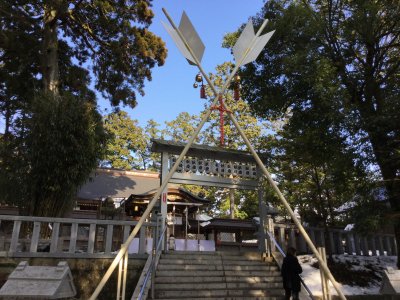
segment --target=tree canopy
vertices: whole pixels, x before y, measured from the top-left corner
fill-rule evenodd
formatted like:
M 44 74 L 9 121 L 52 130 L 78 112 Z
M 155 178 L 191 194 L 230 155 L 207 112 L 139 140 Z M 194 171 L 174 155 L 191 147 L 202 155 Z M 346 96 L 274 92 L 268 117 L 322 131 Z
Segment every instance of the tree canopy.
M 2 1 L 1 6 L 1 27 L 2 31 L 1 46 L 5 58 L 15 56 L 12 50 L 18 47 L 18 51 L 24 54 L 26 58 L 18 58 L 24 63 L 24 67 L 34 67 L 36 74 L 41 73 L 43 88 L 47 90 L 56 90 L 66 83 L 62 79 L 63 71 L 71 72 L 84 65 L 85 69 L 90 68 L 96 80 L 95 87 L 99 91 L 115 105 L 121 103 L 134 107 L 136 103 L 136 91 L 143 95 L 144 79 L 151 80 L 151 70 L 156 64 L 162 65 L 166 56 L 166 50 L 163 41 L 147 29 L 152 22 L 151 0 L 129 1 L 67 1 L 63 0 L 39 1 L 29 1 L 19 0 L 14 2 Z M 74 59 L 74 64 L 65 70 L 60 62 L 62 56 L 67 54 Z
M 136 104 L 136 93 L 144 95 L 144 82 L 151 79 L 151 70 L 154 66 L 163 64 L 167 53 L 164 42 L 147 29 L 152 20 L 151 0 L 127 1 L 67 1 L 63 0 L 31 1 L 18 0 L 10 2 L 1 0 L 0 8 L 0 113 L 5 119 L 4 135 L 0 136 L 0 184 L 3 192 L 0 200 L 18 202 L 23 210 L 28 214 L 53 216 L 62 214 L 64 209 L 72 205 L 76 190 L 87 178 L 102 157 L 106 136 L 103 131 L 101 118 L 97 110 L 96 90 L 114 106 L 125 105 L 133 108 Z
M 400 240 L 400 219 L 397 214 L 400 209 L 400 101 L 399 97 L 400 39 L 400 8 L 397 1 L 349 1 L 343 0 L 305 1 L 294 1 L 272 0 L 265 3 L 264 7 L 256 19 L 256 23 L 260 24 L 264 18 L 270 19 L 267 30 L 276 29 L 275 34 L 256 62 L 245 66 L 242 70 L 244 97 L 250 104 L 256 114 L 264 118 L 272 118 L 282 115 L 289 107 L 293 115 L 291 122 L 297 122 L 291 129 L 293 135 L 287 141 L 299 142 L 309 136 L 317 147 L 306 150 L 315 162 L 324 155 L 329 160 L 334 158 L 334 165 L 340 165 L 342 156 L 332 156 L 329 148 L 320 147 L 324 139 L 330 141 L 328 146 L 340 143 L 340 148 L 350 154 L 349 163 L 356 169 L 363 166 L 364 172 L 375 169 L 375 174 L 386 188 L 387 198 L 393 212 L 388 220 L 393 221 L 398 244 Z M 237 34 L 231 34 L 225 42 L 231 46 Z M 346 173 L 344 168 L 339 174 Z

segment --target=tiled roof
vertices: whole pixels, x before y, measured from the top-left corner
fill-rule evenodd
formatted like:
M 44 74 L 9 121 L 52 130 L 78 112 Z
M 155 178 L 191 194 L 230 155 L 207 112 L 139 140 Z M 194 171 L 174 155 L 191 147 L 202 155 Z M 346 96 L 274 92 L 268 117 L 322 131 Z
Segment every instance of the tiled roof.
M 127 198 L 132 194 L 145 194 L 155 192 L 160 185 L 159 174 L 155 172 L 141 171 L 126 171 L 113 169 L 99 168 L 91 175 L 89 180 L 84 184 L 78 192 L 77 197 L 81 199 L 98 199 L 106 197 L 121 198 Z

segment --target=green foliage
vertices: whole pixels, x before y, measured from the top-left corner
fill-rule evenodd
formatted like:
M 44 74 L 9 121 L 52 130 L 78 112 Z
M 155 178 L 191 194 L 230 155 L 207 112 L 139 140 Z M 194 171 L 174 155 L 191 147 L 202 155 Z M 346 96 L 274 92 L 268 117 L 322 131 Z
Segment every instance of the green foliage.
M 161 156 L 159 153 L 155 153 L 151 152 L 151 144 L 152 144 L 151 140 L 154 139 L 158 139 L 163 138 L 163 136 L 164 132 L 158 128 L 160 124 L 159 124 L 151 118 L 147 123 L 147 124 L 144 130 L 145 130 L 145 135 L 147 142 L 146 150 L 142 154 L 141 153 L 144 164 L 144 168 L 152 171 L 156 171 L 161 169 Z
M 92 69 L 96 79 L 95 85 L 98 90 L 116 106 L 121 103 L 134 107 L 136 103 L 136 91 L 143 95 L 144 80 L 151 80 L 151 69 L 156 65 L 163 65 L 166 55 L 166 51 L 164 42 L 148 30 L 153 18 L 150 0 L 129 1 L 70 1 L 60 0 L 43 2 L 18 0 L 11 2 L 2 0 L 0 15 L 2 23 L 2 41 L 0 45 L 6 57 L 15 57 L 17 61 L 30 60 L 32 66 L 27 63 L 23 64 L 30 73 L 36 70 L 36 74 L 29 74 L 33 78 L 40 70 L 44 80 L 49 76 L 48 72 L 60 70 L 60 77 L 64 75 L 61 64 L 57 67 L 57 60 L 68 52 L 80 66 L 74 65 L 75 70 L 84 64 Z M 53 80 L 57 81 L 57 74 L 53 74 Z M 42 56 L 40 60 L 37 59 L 37 52 Z M 42 60 L 43 68 L 39 67 Z M 37 51 L 42 48 L 47 51 Z
M 130 119 L 127 113 L 123 111 L 119 111 L 114 113 L 109 114 L 104 117 L 104 127 L 111 136 L 107 143 L 105 160 L 101 163 L 104 165 L 120 169 L 128 170 L 144 168 L 143 158 L 140 154 L 146 152 L 146 138 L 144 135 L 143 129 L 138 125 L 138 121 Z
M 279 118 L 290 108 L 292 116 L 288 124 L 284 125 L 272 150 L 279 160 L 277 166 L 281 171 L 280 177 L 288 191 L 287 196 L 303 210 L 312 204 L 306 216 L 318 223 L 325 220 L 333 224 L 334 208 L 358 195 L 363 195 L 362 191 L 370 179 L 369 171 L 374 164 L 380 167 L 372 178 L 383 177 L 393 211 L 398 211 L 400 204 L 400 172 L 399 145 L 400 125 L 399 76 L 399 22 L 400 10 L 396 1 L 297 1 L 271 0 L 266 3 L 256 22 L 259 25 L 264 18 L 270 19 L 266 31 L 276 29 L 275 34 L 255 63 L 247 65 L 241 69 L 244 97 L 258 116 L 271 119 Z M 238 33 L 227 36 L 226 45 L 232 46 Z M 334 199 L 333 204 L 328 198 Z
M 167 53 L 163 41 L 148 30 L 153 17 L 150 0 L 128 1 L 29 1 L 0 1 L 0 112 L 5 118 L 5 131 L 0 140 L 0 184 L 2 188 L 2 201 L 19 205 L 27 214 L 59 216 L 68 208 L 78 186 L 84 182 L 101 157 L 105 139 L 99 115 L 96 110 L 96 95 L 89 87 L 93 76 L 95 88 L 115 106 L 122 104 L 132 107 L 136 106 L 136 93 L 143 95 L 144 82 L 151 79 L 151 70 L 154 66 L 163 64 Z
M 169 122 L 165 122 L 166 128 L 164 134 L 172 140 L 182 142 L 186 142 L 192 137 L 197 126 L 199 122 L 199 118 L 186 112 L 181 112 L 175 119 Z M 201 138 L 200 134 L 196 140 L 198 143 Z
M 4 188 L 1 197 L 7 203 L 18 203 L 23 213 L 38 216 L 60 216 L 71 207 L 78 187 L 85 182 L 90 173 L 97 165 L 102 154 L 105 137 L 101 122 L 101 118 L 92 104 L 81 100 L 69 94 L 55 97 L 43 94 L 39 94 L 34 97 L 30 111 L 25 117 L 23 124 L 24 128 L 21 135 L 3 144 L 1 166 L 1 182 Z

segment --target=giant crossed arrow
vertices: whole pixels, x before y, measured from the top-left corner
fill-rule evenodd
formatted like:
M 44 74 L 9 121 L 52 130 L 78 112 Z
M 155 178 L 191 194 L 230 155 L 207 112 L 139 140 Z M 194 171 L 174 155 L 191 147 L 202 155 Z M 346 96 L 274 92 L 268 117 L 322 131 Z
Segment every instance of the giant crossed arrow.
M 200 63 L 205 48 L 194 27 L 185 13 L 183 13 L 179 27 L 177 27 L 165 9 L 163 8 L 164 13 L 172 26 L 164 25 L 176 44 L 178 48 L 191 65 L 197 66 L 211 88 L 215 96 L 213 101 L 195 130 L 194 134 L 189 140 L 174 164 L 171 168 L 166 177 L 162 179 L 162 183 L 140 219 L 125 242 L 103 277 L 99 284 L 89 299 L 95 300 L 103 288 L 113 272 L 122 259 L 127 260 L 127 252 L 129 245 L 139 231 L 163 191 L 166 187 L 169 181 L 198 135 L 205 123 L 209 119 L 211 112 L 211 107 L 216 105 L 220 95 L 224 93 L 236 73 L 240 67 L 255 60 L 258 56 L 272 35 L 273 31 L 260 36 L 267 23 L 266 19 L 255 35 L 251 20 L 249 21 L 233 48 L 233 52 L 236 63 L 235 67 L 219 92 L 217 90 L 203 69 Z M 336 281 L 303 227 L 297 218 L 283 195 L 267 170 L 256 152 L 232 113 L 227 114 L 239 132 L 260 168 L 275 191 L 310 248 L 318 260 L 321 267 L 333 285 L 341 299 L 346 300 Z M 230 111 L 226 104 L 222 101 L 223 108 Z M 123 299 L 125 293 L 123 290 Z
M 204 46 L 190 21 L 184 12 L 178 29 L 165 9 L 162 10 L 171 24 L 172 28 L 164 24 L 165 27 L 182 53 L 189 62 L 189 63 L 197 66 L 211 88 L 215 97 L 211 106 L 206 113 L 195 132 L 192 138 L 191 138 L 165 180 L 169 180 L 186 153 L 194 141 L 206 121 L 210 117 L 211 107 L 215 105 L 220 95 L 224 93 L 240 66 L 242 66 L 255 60 L 271 37 L 275 31 L 259 36 L 267 24 L 267 20 L 265 20 L 255 35 L 251 19 L 247 24 L 233 48 L 233 54 L 235 58 L 236 64 L 234 69 L 219 92 L 217 90 L 203 69 L 200 62 L 204 51 Z M 338 284 L 331 273 L 327 265 L 312 242 L 306 231 L 299 221 L 282 193 L 252 146 L 238 122 L 227 105 L 222 100 L 222 105 L 227 112 L 229 117 L 239 132 L 260 168 L 275 191 L 303 236 L 306 242 L 318 260 L 321 267 L 333 285 L 341 299 L 345 300 L 346 298 L 342 292 Z

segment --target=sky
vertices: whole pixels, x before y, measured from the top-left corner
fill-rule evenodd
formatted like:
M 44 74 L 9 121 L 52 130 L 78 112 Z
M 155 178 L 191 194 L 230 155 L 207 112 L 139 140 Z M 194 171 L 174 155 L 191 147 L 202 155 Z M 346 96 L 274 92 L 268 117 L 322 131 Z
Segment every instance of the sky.
M 127 111 L 130 117 L 139 121 L 139 125 L 144 127 L 149 119 L 153 119 L 164 128 L 164 122 L 174 120 L 179 113 L 184 111 L 197 115 L 204 109 L 204 100 L 199 98 L 199 89 L 193 89 L 194 78 L 198 71 L 197 67 L 189 65 L 176 47 L 174 43 L 160 22 L 170 24 L 162 11 L 164 7 L 178 26 L 183 10 L 187 14 L 206 47 L 202 61 L 202 66 L 207 73 L 214 71 L 216 66 L 226 61 L 234 61 L 229 49 L 222 48 L 222 41 L 225 34 L 236 31 L 242 23 L 247 23 L 249 17 L 255 16 L 263 6 L 263 0 L 204 0 L 200 1 L 190 0 L 154 0 L 152 9 L 155 15 L 149 30 L 163 39 L 168 50 L 168 56 L 163 67 L 156 67 L 152 69 L 152 81 L 145 84 L 145 97 L 137 96 L 137 106 L 133 109 L 126 107 L 121 107 L 122 110 Z M 106 100 L 100 100 L 100 109 L 103 114 L 110 112 L 110 107 Z

